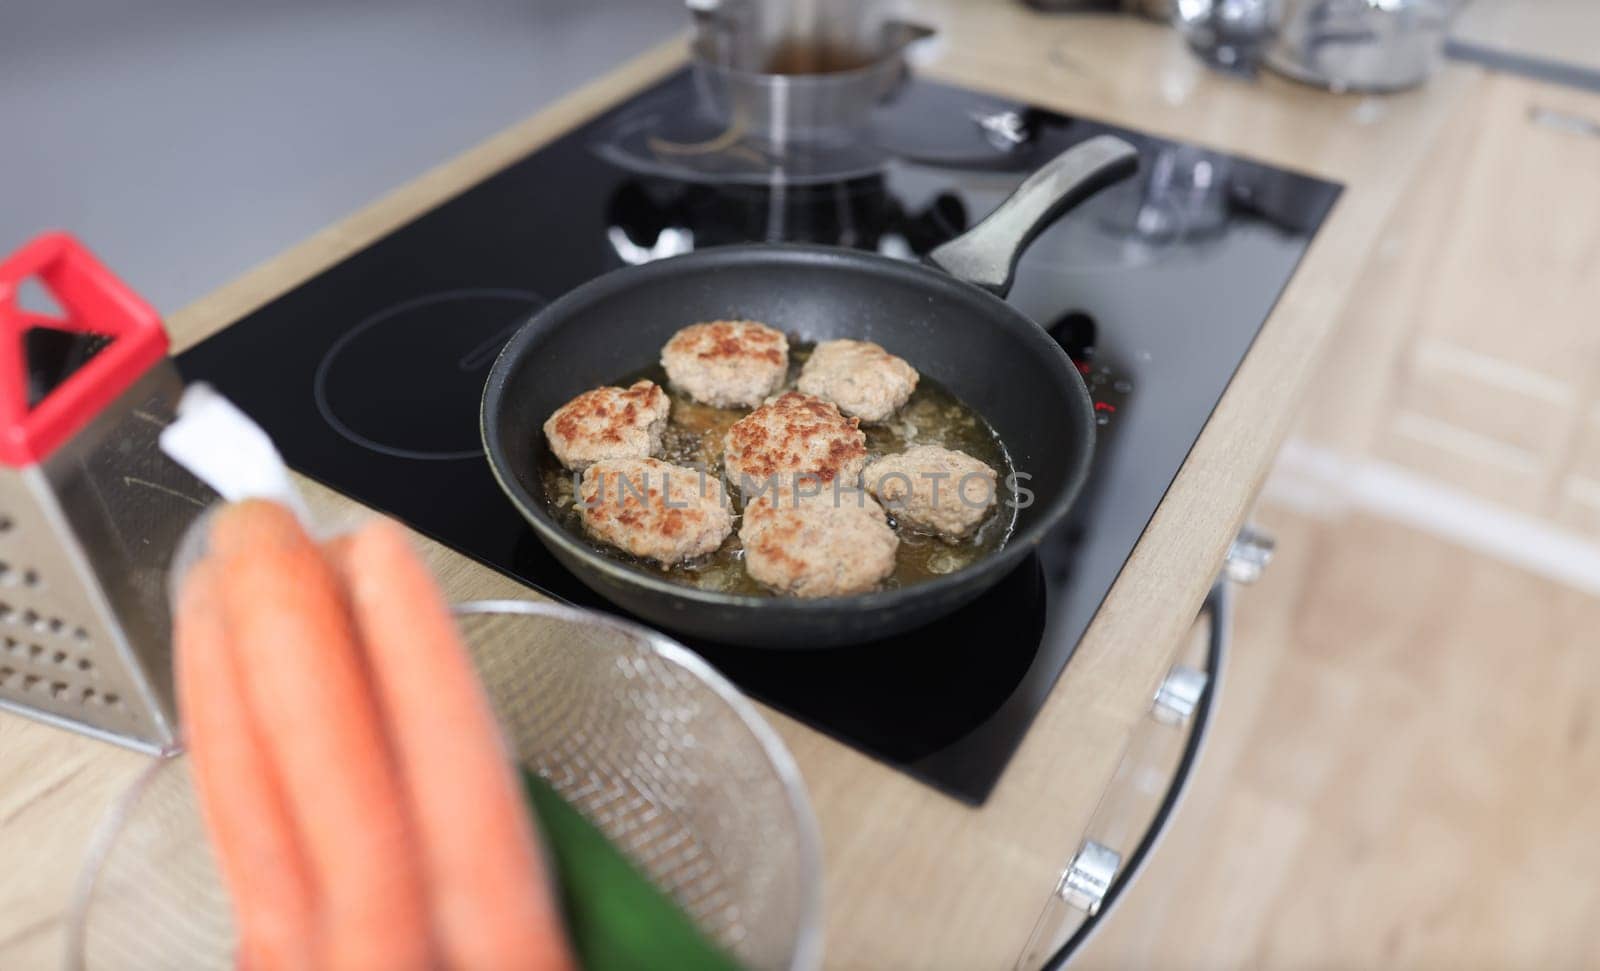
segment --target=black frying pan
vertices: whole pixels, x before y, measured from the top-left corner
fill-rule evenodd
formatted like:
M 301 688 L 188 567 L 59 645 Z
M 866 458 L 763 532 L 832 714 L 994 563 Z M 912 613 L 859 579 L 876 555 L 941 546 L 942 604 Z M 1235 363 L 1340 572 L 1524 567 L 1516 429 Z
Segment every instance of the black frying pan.
M 1065 515 L 1083 485 L 1093 445 L 1094 411 L 1080 375 L 1049 334 L 1003 301 L 1021 251 L 1057 214 L 1136 170 L 1137 150 L 1114 136 L 1100 136 L 1075 146 L 1036 172 L 977 227 L 930 253 L 928 267 L 843 248 L 757 244 L 714 248 L 612 272 L 583 285 L 534 314 L 506 344 L 487 379 L 481 414 L 484 447 L 498 482 L 556 558 L 595 591 L 629 611 L 663 627 L 722 642 L 773 648 L 818 648 L 880 638 L 925 624 L 971 600 L 1007 574 Z M 548 416 L 574 395 L 650 366 L 673 333 L 694 321 L 758 319 L 808 342 L 847 337 L 876 341 L 950 389 L 992 423 L 1034 495 L 1033 504 L 1019 510 L 1013 535 L 1001 550 L 957 573 L 915 586 L 846 597 L 810 599 L 734 595 L 686 587 L 597 553 L 549 515 L 538 470 L 547 444 L 540 429 Z

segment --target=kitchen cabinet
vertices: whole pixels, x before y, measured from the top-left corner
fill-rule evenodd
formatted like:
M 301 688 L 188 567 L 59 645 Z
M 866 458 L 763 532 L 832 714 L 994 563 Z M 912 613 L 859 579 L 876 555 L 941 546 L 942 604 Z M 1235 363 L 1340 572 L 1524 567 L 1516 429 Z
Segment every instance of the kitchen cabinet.
M 1526 514 L 1542 517 L 1600 539 L 1600 326 L 1600 99 L 1600 95 L 1497 73 L 1481 77 L 1436 144 L 1380 238 L 1343 315 L 1338 363 L 1322 372 L 1300 437 L 1339 451 L 1367 455 Z

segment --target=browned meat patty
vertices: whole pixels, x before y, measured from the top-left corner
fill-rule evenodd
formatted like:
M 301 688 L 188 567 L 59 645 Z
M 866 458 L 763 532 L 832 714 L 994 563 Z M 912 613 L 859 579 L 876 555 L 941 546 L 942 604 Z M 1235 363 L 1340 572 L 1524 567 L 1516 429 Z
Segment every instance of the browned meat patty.
M 865 434 L 859 429 L 859 419 L 844 417 L 833 404 L 799 392 L 788 392 L 752 412 L 731 426 L 724 439 L 724 461 L 729 480 L 744 491 L 758 490 L 764 483 L 776 479 L 779 484 L 792 486 L 799 477 L 813 478 L 827 484 L 841 479 L 844 485 L 855 486 L 866 460 Z
M 987 517 L 997 502 L 997 472 L 986 464 L 961 451 L 930 445 L 917 445 L 899 454 L 886 456 L 870 464 L 863 472 L 865 487 L 881 501 L 900 524 L 952 540 L 968 537 Z
M 553 413 L 542 428 L 556 457 L 567 468 L 581 471 L 600 459 L 645 458 L 660 450 L 670 408 L 668 396 L 658 385 L 642 379 L 628 388 L 601 387 L 580 394 Z
M 715 551 L 732 530 L 732 515 L 721 483 L 714 475 L 651 458 L 598 460 L 585 473 L 578 492 L 579 514 L 587 531 L 596 538 L 638 557 L 670 565 Z
M 918 372 L 905 361 L 872 342 L 842 339 L 819 343 L 802 369 L 797 384 L 798 390 L 835 403 L 844 414 L 857 417 L 866 422 L 885 421 L 910 398 L 919 380 Z
M 679 330 L 662 349 L 661 362 L 671 383 L 698 401 L 721 408 L 756 406 L 783 385 L 788 371 L 788 340 L 782 332 L 755 321 L 740 320 L 698 323 Z
M 785 489 L 762 495 L 746 506 L 739 535 L 745 549 L 745 568 L 754 579 L 784 594 L 808 598 L 847 595 L 874 590 L 892 573 L 899 541 L 877 501 L 857 488 L 837 490 L 825 486 L 815 493 Z

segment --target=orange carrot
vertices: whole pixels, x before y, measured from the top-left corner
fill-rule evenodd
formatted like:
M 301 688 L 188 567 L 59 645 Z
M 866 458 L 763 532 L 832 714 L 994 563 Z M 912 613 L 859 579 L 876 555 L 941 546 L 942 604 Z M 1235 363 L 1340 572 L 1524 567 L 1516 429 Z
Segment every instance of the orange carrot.
M 368 678 L 347 602 L 332 568 L 289 511 L 269 502 L 251 501 L 224 508 L 215 519 L 209 539 L 219 567 L 222 604 L 245 683 L 245 699 L 257 719 L 301 837 L 322 902 L 323 938 L 318 964 L 335 970 L 425 968 L 435 964 L 421 856 L 404 796 L 404 789 Z
M 243 703 L 243 685 L 230 645 L 218 595 L 214 563 L 203 562 L 192 569 L 183 582 L 175 620 L 175 670 L 178 699 L 201 810 L 234 906 L 239 939 L 239 964 L 255 971 L 312 968 L 315 956 L 316 904 L 309 874 L 284 795 L 257 728 Z
M 346 583 L 370 669 L 400 761 L 426 864 L 439 943 L 447 964 L 459 968 L 565 969 L 572 965 L 534 829 L 498 725 L 442 595 L 399 526 L 377 520 L 327 548 Z

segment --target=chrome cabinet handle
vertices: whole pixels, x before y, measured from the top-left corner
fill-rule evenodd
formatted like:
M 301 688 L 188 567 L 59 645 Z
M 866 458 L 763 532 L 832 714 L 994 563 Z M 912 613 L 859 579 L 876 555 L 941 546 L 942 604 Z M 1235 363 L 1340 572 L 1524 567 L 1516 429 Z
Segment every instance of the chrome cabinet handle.
M 1248 523 L 1239 533 L 1230 546 L 1224 560 L 1223 575 L 1227 580 L 1243 585 L 1249 585 L 1256 582 L 1270 563 L 1275 553 L 1276 541 L 1267 531 Z
M 1151 701 L 1151 722 L 1135 732 L 1085 831 L 1085 836 L 1046 903 L 1015 966 L 1018 971 L 1061 966 L 1087 941 L 1115 899 L 1137 876 L 1182 798 L 1205 736 L 1231 634 L 1232 587 L 1224 577 L 1213 588 L 1202 611 L 1208 635 L 1201 650 L 1191 640 L 1187 657 L 1183 647 Z M 1152 780 L 1167 780 L 1165 786 L 1152 786 Z
M 1533 106 L 1528 109 L 1529 120 L 1535 124 L 1555 130 L 1573 134 L 1600 137 L 1600 122 L 1584 115 L 1540 106 Z
M 1152 708 L 1152 717 L 1164 724 L 1179 726 L 1187 724 L 1198 706 L 1210 679 L 1208 673 L 1180 663 L 1172 668 L 1156 693 Z
M 1089 916 L 1097 914 L 1121 866 L 1122 858 L 1118 853 L 1091 839 L 1084 841 L 1064 872 L 1055 894 L 1067 904 Z

